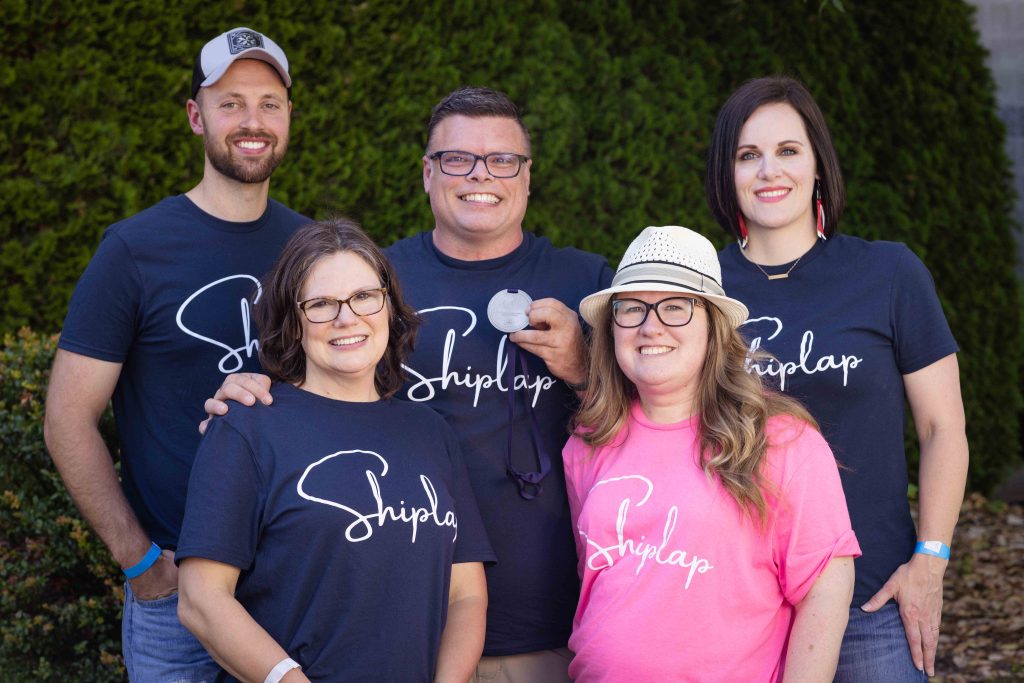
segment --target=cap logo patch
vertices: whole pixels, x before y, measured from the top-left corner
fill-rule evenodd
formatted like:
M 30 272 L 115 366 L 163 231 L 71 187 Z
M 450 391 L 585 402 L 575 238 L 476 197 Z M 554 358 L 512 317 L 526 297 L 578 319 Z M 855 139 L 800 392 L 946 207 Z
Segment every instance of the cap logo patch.
M 232 32 L 228 34 L 229 50 L 231 54 L 237 54 L 246 50 L 254 48 L 264 48 L 263 37 L 254 31 L 244 30 Z

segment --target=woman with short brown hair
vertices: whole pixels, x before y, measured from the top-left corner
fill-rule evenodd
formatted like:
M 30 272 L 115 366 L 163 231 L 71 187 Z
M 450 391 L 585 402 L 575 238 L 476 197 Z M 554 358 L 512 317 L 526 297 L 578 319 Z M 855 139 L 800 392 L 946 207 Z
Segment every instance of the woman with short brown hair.
M 474 669 L 483 647 L 486 593 L 482 562 L 493 560 L 455 436 L 441 417 L 426 407 L 392 399 L 401 383 L 401 364 L 418 323 L 386 258 L 356 223 L 345 219 L 310 224 L 296 231 L 266 279 L 255 313 L 261 333 L 260 360 L 274 382 L 272 405 L 240 406 L 212 421 L 199 448 L 191 476 L 183 529 L 175 560 L 181 562 L 179 615 L 225 670 L 218 680 L 295 681 L 401 680 L 465 682 Z

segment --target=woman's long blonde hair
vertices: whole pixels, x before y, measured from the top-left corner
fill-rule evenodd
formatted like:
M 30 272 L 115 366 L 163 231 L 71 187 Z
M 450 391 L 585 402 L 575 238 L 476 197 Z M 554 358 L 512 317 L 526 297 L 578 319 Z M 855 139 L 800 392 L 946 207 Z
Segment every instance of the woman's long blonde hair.
M 696 409 L 699 417 L 700 464 L 709 477 L 715 477 L 746 513 L 763 527 L 768 519 L 762 466 L 769 446 L 766 430 L 768 418 L 777 415 L 790 415 L 817 428 L 816 420 L 796 401 L 764 387 L 759 376 L 746 370 L 748 349 L 739 333 L 730 325 L 722 312 L 710 301 L 704 300 L 708 318 L 708 338 L 707 353 L 700 375 Z M 580 439 L 594 449 L 612 442 L 626 425 L 631 404 L 639 396 L 636 387 L 623 373 L 616 360 L 609 301 L 592 330 L 588 388 L 572 425 Z

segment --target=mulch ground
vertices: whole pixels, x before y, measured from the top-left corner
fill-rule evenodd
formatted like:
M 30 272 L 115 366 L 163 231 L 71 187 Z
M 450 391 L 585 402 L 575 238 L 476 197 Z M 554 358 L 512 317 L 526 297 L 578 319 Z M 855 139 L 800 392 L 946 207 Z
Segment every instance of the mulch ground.
M 962 683 L 980 681 L 1024 681 L 1024 506 L 988 500 L 974 493 L 964 502 L 953 544 L 953 555 L 945 576 L 943 617 L 934 683 Z

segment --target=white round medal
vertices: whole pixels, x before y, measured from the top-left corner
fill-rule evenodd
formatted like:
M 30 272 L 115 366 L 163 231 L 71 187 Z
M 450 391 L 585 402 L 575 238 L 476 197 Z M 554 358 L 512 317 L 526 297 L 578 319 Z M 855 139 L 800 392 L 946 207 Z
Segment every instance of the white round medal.
M 499 291 L 493 296 L 487 306 L 487 316 L 492 325 L 500 331 L 507 333 L 515 332 L 525 328 L 529 325 L 528 310 L 532 301 L 531 297 L 522 290 L 512 288 Z

